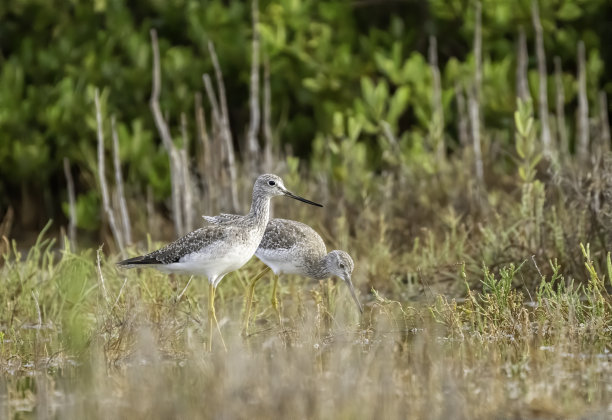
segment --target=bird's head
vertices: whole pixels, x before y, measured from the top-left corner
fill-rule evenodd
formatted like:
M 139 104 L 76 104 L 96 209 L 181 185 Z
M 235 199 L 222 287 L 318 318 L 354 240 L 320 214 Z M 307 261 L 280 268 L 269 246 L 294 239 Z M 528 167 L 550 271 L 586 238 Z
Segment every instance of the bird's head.
M 352 273 L 354 269 L 354 264 L 353 260 L 347 252 L 339 250 L 334 250 L 329 253 L 327 258 L 328 268 L 332 274 L 342 279 L 346 283 L 353 298 L 358 307 L 359 311 L 363 314 L 363 308 L 356 295 L 352 281 Z
M 254 190 L 254 194 L 262 194 L 270 197 L 283 195 L 315 206 L 322 207 L 322 205 L 298 196 L 286 189 L 282 180 L 279 176 L 272 174 L 265 174 L 258 177 L 255 183 Z

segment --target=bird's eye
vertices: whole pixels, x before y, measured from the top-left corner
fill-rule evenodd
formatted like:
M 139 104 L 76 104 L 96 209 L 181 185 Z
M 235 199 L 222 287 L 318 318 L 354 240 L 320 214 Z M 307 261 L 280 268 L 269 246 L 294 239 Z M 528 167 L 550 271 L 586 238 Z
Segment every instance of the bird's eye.
M 340 269 L 344 269 L 345 267 L 346 266 L 342 263 L 339 264 Z
M 275 181 L 270 180 L 268 183 L 270 186 L 274 186 L 276 185 Z

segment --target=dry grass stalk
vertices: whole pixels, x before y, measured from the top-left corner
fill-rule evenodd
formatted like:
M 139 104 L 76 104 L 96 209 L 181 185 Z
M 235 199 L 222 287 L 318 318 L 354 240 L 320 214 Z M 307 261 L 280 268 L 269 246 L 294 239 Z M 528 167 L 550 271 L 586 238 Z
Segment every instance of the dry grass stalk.
M 120 231 L 116 222 L 114 212 L 111 206 L 109 192 L 105 175 L 105 164 L 104 141 L 102 114 L 99 98 L 99 92 L 96 88 L 94 97 L 95 103 L 97 127 L 98 147 L 98 175 L 101 191 L 104 210 L 107 216 L 114 239 L 122 254 L 124 253 L 124 236 Z
M 120 212 L 125 243 L 129 245 L 132 243 L 131 230 L 131 222 L 130 220 L 125 197 L 123 179 L 120 162 L 120 156 L 118 134 L 117 135 L 115 116 L 111 116 L 111 127 L 113 147 L 113 159 L 117 192 L 119 202 Z
M 8 238 L 10 234 L 14 218 L 14 211 L 12 206 L 9 206 L 6 212 L 0 221 L 0 256 L 1 256 L 10 249 L 10 246 Z M 0 267 L 4 261 L 0 259 Z
M 435 36 L 430 36 L 429 43 L 429 62 L 432 73 L 433 87 L 432 105 L 434 118 L 433 117 L 434 132 L 434 144 L 438 162 L 446 157 L 444 139 L 444 115 L 442 103 L 442 93 L 440 72 L 438 64 L 437 41 Z
M 247 150 L 246 163 L 253 177 L 261 170 L 259 163 L 260 156 L 260 150 L 258 140 L 258 136 L 260 125 L 259 87 L 260 81 L 259 57 L 260 51 L 259 29 L 258 27 L 259 21 L 258 0 L 252 0 L 251 4 L 252 6 L 252 55 L 250 81 L 250 90 L 249 105 L 250 117 L 247 136 L 247 144 L 245 149 Z
M 539 116 L 541 127 L 541 138 L 543 150 L 545 156 L 550 156 L 552 152 L 551 145 L 551 137 L 550 128 L 548 120 L 547 80 L 546 60 L 543 39 L 543 33 L 539 13 L 538 0 L 532 0 L 532 16 L 536 39 L 536 53 L 539 78 Z
M 387 121 L 381 120 L 380 124 L 382 127 L 383 133 L 387 139 L 394 153 L 398 154 L 401 153 L 397 139 L 394 135 L 392 129 L 390 125 Z
M 270 65 L 268 57 L 265 57 L 263 65 L 264 69 L 263 106 L 263 122 L 264 144 L 264 172 L 272 172 L 273 139 L 271 120 L 271 98 L 270 75 Z
M 567 156 L 569 153 L 569 143 L 566 126 L 564 109 L 565 101 L 565 96 L 562 78 L 561 58 L 556 56 L 554 60 L 555 72 L 556 105 L 556 112 L 557 128 L 559 143 L 559 152 L 561 157 Z
M 477 180 L 479 184 L 484 185 L 484 174 L 480 136 L 480 126 L 479 105 L 476 97 L 475 88 L 473 89 L 468 89 L 468 104 L 473 144 L 475 164 L 475 171 Z
M 107 304 L 109 303 L 109 297 L 104 277 L 102 272 L 101 263 L 101 256 L 102 246 L 100 246 L 97 251 L 96 256 L 96 268 L 98 276 L 98 278 L 103 294 L 103 296 Z
M 480 95 L 482 84 L 482 5 L 478 0 L 475 4 L 475 21 L 474 44 L 474 58 L 475 64 L 474 83 L 476 87 L 476 100 L 480 103 Z
M 115 308 L 117 305 L 122 295 L 124 290 L 127 283 L 127 276 L 126 278 L 125 276 L 124 281 L 120 289 L 118 294 L 112 307 Z
M 215 158 L 212 160 L 213 164 L 212 168 L 215 175 L 213 179 L 215 181 L 214 190 L 215 197 L 217 198 L 217 205 L 224 209 L 231 207 L 231 203 L 232 197 L 222 193 L 230 188 L 228 180 L 229 179 L 228 168 L 228 152 L 229 146 L 225 140 L 222 131 L 219 120 L 215 119 L 213 115 L 211 126 L 212 125 L 210 139 L 211 137 L 211 150 Z
M 481 18 L 482 12 L 481 2 L 476 2 L 475 7 L 475 20 L 474 49 L 475 65 L 474 82 L 472 88 L 468 90 L 468 110 L 470 118 L 475 164 L 475 171 L 477 180 L 480 185 L 484 187 L 484 173 L 481 146 L 480 132 L 481 128 L 480 113 L 480 94 L 482 79 L 482 22 Z
M 146 203 L 147 225 L 147 232 L 153 232 L 155 225 L 154 221 L 155 213 L 154 198 L 152 186 L 147 184 L 146 189 Z
M 457 129 L 460 143 L 463 147 L 467 147 L 469 144 L 469 118 L 467 114 L 466 101 L 462 84 L 457 80 L 455 82 L 455 95 L 457 107 Z
M 218 101 L 217 100 L 216 95 L 214 91 L 210 77 L 208 74 L 203 74 L 203 81 L 208 99 L 211 106 L 211 112 L 213 119 L 214 123 L 221 127 L 223 123 Z
M 589 125 L 588 112 L 589 114 L 586 86 L 586 71 L 585 48 L 583 41 L 579 41 L 578 46 L 578 102 L 577 125 L 578 129 L 577 136 L 577 144 L 576 148 L 578 157 L 581 163 L 585 163 L 587 161 L 589 154 Z
M 237 211 L 238 205 L 238 195 L 236 183 L 236 166 L 234 149 L 229 132 L 229 127 L 226 127 L 212 84 L 211 80 L 208 74 L 204 74 L 203 77 L 206 93 L 212 108 L 213 139 L 220 139 L 214 141 L 216 147 L 212 150 L 216 150 L 217 158 L 219 162 L 219 178 L 221 181 L 220 189 L 229 189 L 230 193 L 230 201 L 229 206 L 235 211 Z M 229 175 L 229 183 L 225 181 L 226 173 Z
M 205 198 L 203 211 L 207 214 L 213 214 L 213 203 L 216 202 L 214 183 L 208 181 L 215 178 L 215 171 L 212 163 L 216 161 L 211 158 L 211 150 L 210 139 L 207 132 L 206 119 L 202 104 L 202 97 L 200 93 L 196 92 L 194 100 L 195 110 L 195 116 L 197 131 L 197 135 L 200 146 L 201 144 L 202 155 L 201 159 L 198 159 L 198 168 L 202 182 L 203 192 Z
M 611 136 L 610 135 L 610 126 L 608 116 L 608 111 L 607 96 L 604 91 L 599 91 L 599 105 L 600 117 L 599 119 L 601 134 L 600 133 L 602 147 L 602 151 L 609 151 L 610 149 Z
M 235 186 L 228 185 L 227 178 L 228 169 L 230 165 L 228 155 L 228 151 L 233 152 L 233 145 L 227 141 L 227 138 L 224 133 L 223 123 L 221 113 L 211 79 L 208 74 L 203 74 L 203 80 L 205 89 L 211 108 L 212 122 L 211 151 L 216 157 L 210 161 L 214 163 L 212 172 L 215 176 L 216 182 L 215 186 L 210 188 L 214 191 L 214 196 L 220 199 L 224 197 L 220 192 L 229 188 L 235 189 Z M 234 194 L 237 201 L 237 191 L 233 191 L 230 195 L 230 201 L 228 206 L 224 202 L 222 207 L 233 206 Z
M 38 319 L 37 326 L 38 330 L 40 330 L 42 326 L 42 316 L 39 302 L 38 298 L 39 292 L 37 291 L 31 290 L 31 294 L 34 300 L 36 306 L 36 310 Z
M 68 158 L 64 156 L 63 163 L 64 169 L 64 173 L 66 178 L 67 186 L 68 198 L 69 210 L 69 214 L 68 237 L 71 243 L 73 250 L 76 246 L 76 231 L 77 221 L 76 204 L 74 182 L 70 169 L 70 163 Z
M 189 145 L 189 137 L 187 131 L 187 122 L 185 114 L 181 112 L 181 132 L 183 143 L 182 147 L 179 151 L 179 155 L 181 160 L 182 183 L 183 189 L 182 194 L 182 198 L 184 221 L 184 227 L 186 232 L 191 232 L 193 229 L 194 216 L 193 199 L 193 192 L 188 155 Z
M 226 94 L 222 71 L 218 59 L 214 45 L 210 40 L 208 46 L 209 51 L 215 72 L 215 76 L 217 83 L 219 98 L 220 110 L 220 114 L 223 123 L 222 127 L 229 141 L 233 143 L 229 122 L 229 117 Z
M 150 33 L 153 52 L 153 77 L 151 98 L 149 104 L 159 133 L 170 160 L 170 170 L 172 190 L 172 204 L 173 216 L 176 232 L 179 236 L 185 233 L 183 219 L 183 215 L 181 209 L 181 200 L 180 193 L 182 190 L 182 172 L 180 168 L 180 157 L 175 147 L 167 124 L 161 111 L 159 100 L 161 89 L 161 76 L 159 50 L 156 29 L 151 29 Z
M 516 82 L 516 86 L 517 96 L 524 101 L 530 97 L 527 79 L 528 59 L 528 55 L 526 38 L 524 29 L 521 25 L 519 29 L 519 36 L 517 50 L 517 59 Z
M 218 121 L 220 130 L 225 144 L 225 152 L 227 159 L 227 169 L 230 178 L 229 183 L 232 211 L 239 211 L 239 204 L 237 186 L 237 169 L 232 137 L 229 123 L 229 119 L 225 89 L 222 73 L 213 43 L 209 41 L 208 46 L 215 73 L 218 89 L 220 107 L 216 113 L 221 117 Z M 206 88 L 207 94 L 212 101 L 211 93 L 213 92 L 211 82 Z

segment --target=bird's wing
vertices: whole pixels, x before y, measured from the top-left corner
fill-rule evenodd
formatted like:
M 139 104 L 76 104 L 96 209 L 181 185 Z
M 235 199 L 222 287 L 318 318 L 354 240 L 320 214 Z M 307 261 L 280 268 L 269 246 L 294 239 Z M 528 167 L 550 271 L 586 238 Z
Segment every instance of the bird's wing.
M 225 223 L 234 221 L 243 216 L 232 214 L 222 213 L 216 216 L 210 216 L 204 215 L 202 216 L 205 221 L 212 225 L 219 225 Z
M 201 228 L 189 233 L 182 237 L 158 250 L 148 254 L 128 259 L 117 263 L 124 266 L 131 265 L 168 264 L 178 262 L 181 257 L 200 250 L 207 247 L 214 248 L 214 244 L 225 239 L 230 235 L 234 233 L 232 228 L 217 226 L 210 226 L 205 228 Z
M 291 220 L 277 218 L 269 220 L 264 236 L 259 246 L 260 250 L 273 249 L 289 249 L 301 244 L 305 238 L 305 230 L 310 229 L 307 225 Z

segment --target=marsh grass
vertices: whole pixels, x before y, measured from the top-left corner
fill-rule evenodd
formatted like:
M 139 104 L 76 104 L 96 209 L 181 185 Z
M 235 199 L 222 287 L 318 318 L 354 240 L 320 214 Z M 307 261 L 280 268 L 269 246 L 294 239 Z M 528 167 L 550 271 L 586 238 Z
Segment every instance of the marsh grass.
M 35 246 L 24 256 L 15 245 L 3 260 L 0 360 L 2 372 L 0 409 L 4 418 L 410 418 L 483 418 L 609 418 L 612 389 L 610 300 L 604 283 L 609 280 L 609 256 L 602 267 L 593 262 L 589 245 L 576 251 L 585 263 L 584 282 L 566 281 L 558 264 L 551 263 L 551 275 L 541 275 L 531 301 L 516 284 L 530 262 L 512 263 L 494 271 L 485 265 L 477 275 L 466 270 L 466 264 L 454 264 L 455 275 L 463 284 L 465 299 L 428 291 L 419 299 L 393 299 L 397 291 L 410 286 L 399 281 L 365 294 L 366 276 L 388 276 L 389 249 L 381 245 L 368 254 L 357 255 L 356 262 L 368 274 L 356 276 L 367 309 L 360 319 L 344 286 L 333 281 L 313 282 L 298 278 L 281 279 L 280 294 L 283 304 L 282 326 L 270 306 L 271 277 L 264 277 L 257 287 L 250 335 L 241 337 L 243 299 L 250 277 L 261 271 L 262 265 L 254 259 L 246 268 L 227 277 L 219 287 L 217 308 L 228 351 L 216 343 L 211 354 L 206 351 L 206 284 L 196 278 L 180 300 L 176 300 L 189 278 L 178 276 L 169 277 L 152 270 L 117 270 L 115 257 L 101 256 L 99 272 L 94 251 L 73 252 L 67 242 L 60 251 L 42 234 Z
M 472 178 L 473 157 L 465 150 L 441 162 L 411 160 L 411 153 L 394 153 L 384 174 L 368 173 L 360 154 L 322 154 L 318 160 L 321 168 L 317 182 L 304 182 L 300 195 L 325 198 L 326 208 L 319 212 L 278 199 L 274 215 L 304 221 L 321 233 L 329 248 L 349 250 L 357 266 L 352 279 L 366 310 L 360 317 L 343 283 L 282 277 L 279 292 L 283 310 L 280 322 L 270 303 L 272 277 L 268 274 L 257 283 L 248 334 L 242 335 L 245 296 L 250 280 L 264 268 L 257 259 L 223 279 L 216 294 L 217 315 L 229 351 L 225 352 L 217 339 L 212 352 L 207 352 L 207 284 L 197 277 L 183 294 L 188 277 L 168 276 L 153 270 L 118 270 L 118 253 L 109 247 L 77 250 L 63 237 L 59 246 L 44 229 L 35 244 L 26 251 L 4 237 L 0 262 L 0 370 L 0 417 L 5 418 L 269 418 L 538 419 L 603 419 L 612 417 L 612 359 L 611 262 L 612 158 L 609 153 L 590 159 L 590 167 L 541 159 L 534 146 L 533 119 L 529 104 L 520 104 L 516 116 L 518 139 L 514 159 L 501 159 L 485 141 L 483 149 L 486 189 Z M 280 171 L 291 186 L 310 175 L 291 157 Z M 148 239 L 127 249 L 129 256 L 153 250 L 164 243 Z M 352 139 L 339 140 L 341 150 L 353 147 Z

